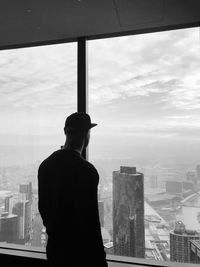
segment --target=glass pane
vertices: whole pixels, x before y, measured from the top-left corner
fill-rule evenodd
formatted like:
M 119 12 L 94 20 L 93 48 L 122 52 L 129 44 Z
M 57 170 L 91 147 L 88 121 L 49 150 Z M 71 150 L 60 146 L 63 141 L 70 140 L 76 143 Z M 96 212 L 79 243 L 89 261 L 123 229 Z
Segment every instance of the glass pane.
M 200 57 L 199 28 L 192 28 L 179 30 L 99 40 L 89 42 L 89 112 L 94 122 L 98 123 L 98 126 L 92 129 L 89 153 L 89 158 L 98 169 L 100 176 L 99 196 L 103 238 L 107 253 L 165 261 L 197 262 L 200 258 L 200 219 L 200 199 L 198 191 L 200 190 L 200 161 L 199 157 L 200 145 L 200 92 L 199 87 Z
M 60 148 L 64 143 L 65 139 L 63 130 L 65 118 L 71 113 L 76 111 L 76 43 L 65 44 L 4 51 L 1 51 L 0 64 L 0 132 L 0 246 L 6 243 L 19 244 L 35 247 L 45 247 L 47 238 L 45 229 L 38 211 L 38 199 L 37 176 L 38 167 L 42 161 L 54 151 Z

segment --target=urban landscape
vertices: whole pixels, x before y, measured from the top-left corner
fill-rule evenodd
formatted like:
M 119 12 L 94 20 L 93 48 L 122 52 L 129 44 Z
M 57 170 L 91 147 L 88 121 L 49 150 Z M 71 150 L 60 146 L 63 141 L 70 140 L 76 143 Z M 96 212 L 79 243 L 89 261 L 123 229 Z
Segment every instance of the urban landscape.
M 105 176 L 111 171 L 108 169 L 103 171 L 99 168 L 100 178 L 98 201 L 99 207 L 99 214 L 104 245 L 107 254 L 144 258 L 151 260 L 166 261 L 173 261 L 191 263 L 200 263 L 200 165 L 194 166 L 193 170 L 187 166 L 175 166 L 162 167 L 159 164 L 151 168 L 149 166 L 138 167 L 144 172 L 138 172 L 138 168 L 129 165 L 120 166 L 117 170 L 112 171 L 110 176 Z M 30 248 L 36 248 L 45 249 L 48 238 L 38 210 L 37 173 L 39 162 L 33 165 L 19 166 L 8 166 L 0 168 L 0 240 L 1 244 L 13 244 L 24 245 Z M 97 163 L 97 169 L 103 162 Z M 109 168 L 114 168 L 111 163 Z M 119 162 L 115 162 L 115 166 Z

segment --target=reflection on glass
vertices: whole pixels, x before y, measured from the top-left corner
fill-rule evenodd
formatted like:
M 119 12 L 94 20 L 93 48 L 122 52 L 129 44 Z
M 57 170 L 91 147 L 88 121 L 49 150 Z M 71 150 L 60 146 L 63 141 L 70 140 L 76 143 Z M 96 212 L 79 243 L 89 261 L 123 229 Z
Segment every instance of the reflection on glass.
M 66 44 L 5 51 L 1 51 L 0 64 L 0 142 L 0 246 L 7 243 L 12 244 L 20 244 L 35 247 L 45 247 L 47 239 L 46 232 L 39 214 L 38 209 L 37 174 L 38 167 L 42 160 L 55 150 L 59 149 L 65 140 L 63 130 L 65 118 L 71 113 L 76 111 L 76 44 Z
M 104 243 L 107 253 L 135 257 L 144 257 L 148 259 L 167 261 L 192 262 L 197 263 L 200 259 L 200 161 L 199 157 L 200 145 L 200 104 L 199 77 L 200 65 L 199 42 L 199 28 L 172 31 L 114 38 L 89 42 L 89 112 L 92 118 L 99 125 L 91 131 L 90 159 L 98 169 L 100 175 L 99 198 L 101 205 L 101 210 L 100 214 Z

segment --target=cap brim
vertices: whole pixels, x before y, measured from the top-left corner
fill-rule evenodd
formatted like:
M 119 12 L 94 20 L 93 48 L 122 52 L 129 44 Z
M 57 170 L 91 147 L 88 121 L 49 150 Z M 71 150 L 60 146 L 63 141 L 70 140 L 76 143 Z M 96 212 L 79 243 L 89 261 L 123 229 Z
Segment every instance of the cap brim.
M 98 125 L 99 124 L 93 123 L 91 123 L 90 128 L 90 129 Z

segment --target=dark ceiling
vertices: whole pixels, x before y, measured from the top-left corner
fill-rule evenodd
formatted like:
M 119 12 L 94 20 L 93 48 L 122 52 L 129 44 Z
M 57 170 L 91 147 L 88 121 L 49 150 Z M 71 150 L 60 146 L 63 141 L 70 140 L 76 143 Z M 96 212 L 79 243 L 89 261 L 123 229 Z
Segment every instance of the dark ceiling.
M 67 41 L 73 41 L 80 37 L 84 36 L 90 39 L 130 34 L 134 34 L 144 32 L 199 25 L 200 17 L 200 0 L 17 0 L 1 0 L 0 5 L 0 49 L 11 48 L 17 46 L 35 45 L 45 43 L 53 43 Z

